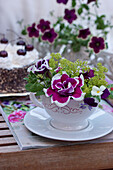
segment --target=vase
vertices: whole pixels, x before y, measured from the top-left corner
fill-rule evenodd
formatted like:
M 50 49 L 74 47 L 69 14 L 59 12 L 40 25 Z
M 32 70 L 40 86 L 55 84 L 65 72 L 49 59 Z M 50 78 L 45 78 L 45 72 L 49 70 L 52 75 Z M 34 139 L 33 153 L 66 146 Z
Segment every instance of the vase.
M 51 118 L 50 121 L 50 125 L 55 128 L 57 129 L 64 130 L 80 130 L 84 129 L 88 127 L 90 123 L 88 119 L 88 117 L 96 111 L 97 107 L 88 108 L 90 107 L 88 106 L 83 104 L 83 101 L 76 101 L 72 99 L 71 98 L 69 102 L 66 106 L 60 107 L 55 104 L 56 103 L 51 103 L 51 97 L 41 96 L 41 100 L 42 102 L 40 103 L 35 96 L 35 94 L 31 93 L 30 94 L 30 98 L 32 101 L 36 106 L 40 106 L 44 108 Z

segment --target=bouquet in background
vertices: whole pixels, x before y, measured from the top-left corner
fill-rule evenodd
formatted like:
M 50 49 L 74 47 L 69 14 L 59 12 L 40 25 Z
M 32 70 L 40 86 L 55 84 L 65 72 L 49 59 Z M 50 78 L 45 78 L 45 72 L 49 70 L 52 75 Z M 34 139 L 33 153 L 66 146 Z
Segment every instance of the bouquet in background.
M 107 40 L 107 36 L 112 26 L 108 20 L 106 19 L 106 15 L 104 14 L 100 15 L 98 14 L 98 10 L 101 6 L 101 4 L 99 4 L 99 0 L 70 0 L 72 1 L 66 0 L 56 0 L 56 1 L 59 5 L 63 4 L 65 7 L 64 14 L 61 16 L 56 18 L 56 22 L 52 24 L 51 22 L 42 18 L 38 21 L 33 21 L 32 25 L 25 26 L 22 30 L 22 35 L 30 37 L 32 39 L 32 43 L 35 39 L 38 43 L 37 48 L 40 52 L 39 45 L 43 46 L 42 47 L 42 51 L 47 50 L 45 49 L 49 48 L 48 52 L 56 52 L 65 53 L 65 52 L 70 55 L 70 52 L 77 52 L 81 51 L 82 47 L 88 54 L 86 55 L 90 56 L 93 53 L 97 54 L 98 53 L 102 50 L 108 47 Z M 71 7 L 69 8 L 67 7 L 69 2 L 71 2 Z M 49 13 L 54 17 L 55 17 L 53 11 Z

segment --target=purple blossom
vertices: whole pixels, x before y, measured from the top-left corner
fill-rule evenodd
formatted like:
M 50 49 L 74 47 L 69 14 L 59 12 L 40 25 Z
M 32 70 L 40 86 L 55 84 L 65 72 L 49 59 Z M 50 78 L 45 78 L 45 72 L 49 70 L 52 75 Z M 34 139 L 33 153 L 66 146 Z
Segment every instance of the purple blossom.
M 95 2 L 97 1 L 95 0 L 88 0 L 87 4 L 88 2 L 88 4 L 94 1 Z
M 86 39 L 88 36 L 89 35 L 92 33 L 90 32 L 89 28 L 85 29 L 83 29 L 79 30 L 79 33 L 78 38 Z
M 84 79 L 88 79 L 94 77 L 94 70 L 90 69 L 88 73 L 88 71 L 84 73 L 82 73 L 84 77 Z
M 41 19 L 39 25 L 38 23 L 37 28 L 41 30 L 42 33 L 45 32 L 45 31 L 50 29 L 50 22 L 48 21 L 43 20 L 45 19 Z
M 57 33 L 55 32 L 53 28 L 51 29 L 50 30 L 45 32 L 42 37 L 42 40 L 47 41 L 51 43 L 53 43 L 53 42 L 56 38 L 57 37 Z
M 34 73 L 43 74 L 47 71 L 51 69 L 49 66 L 49 63 L 47 59 L 39 59 L 36 63 L 36 64 L 30 67 L 29 66 L 28 72 L 32 71 Z
M 103 91 L 103 95 L 102 93 L 101 97 L 103 99 L 107 98 L 110 94 L 109 90 L 107 88 Z
M 82 74 L 80 77 L 76 78 L 70 78 L 67 74 L 59 75 L 61 74 L 56 74 L 52 79 L 51 83 L 51 87 L 47 88 L 49 89 L 44 89 L 45 94 L 47 97 L 51 96 L 51 101 L 56 103 L 56 105 L 60 106 L 58 107 L 62 107 L 66 105 L 67 105 L 67 104 L 70 100 L 70 98 L 72 98 L 76 101 L 80 101 L 83 100 L 84 96 L 84 94 L 81 89 L 81 85 L 82 87 L 84 83 L 84 80 Z
M 39 37 L 39 32 L 35 27 L 36 24 L 34 23 L 33 22 L 32 26 L 28 27 L 27 30 L 30 38 L 31 37 Z
M 89 42 L 89 46 L 91 49 L 92 47 L 95 53 L 99 53 L 99 51 L 104 49 L 105 47 L 104 39 L 101 37 L 92 37 L 90 44 Z
M 68 0 L 57 0 L 57 3 L 60 3 L 67 4 Z
M 98 103 L 96 103 L 94 98 L 85 98 L 84 101 L 85 104 L 87 104 L 92 107 L 97 107 Z
M 77 15 L 75 13 L 75 9 L 70 10 L 66 9 L 65 10 L 65 14 L 64 19 L 67 20 L 70 24 L 74 21 L 72 20 L 76 20 L 77 19 Z

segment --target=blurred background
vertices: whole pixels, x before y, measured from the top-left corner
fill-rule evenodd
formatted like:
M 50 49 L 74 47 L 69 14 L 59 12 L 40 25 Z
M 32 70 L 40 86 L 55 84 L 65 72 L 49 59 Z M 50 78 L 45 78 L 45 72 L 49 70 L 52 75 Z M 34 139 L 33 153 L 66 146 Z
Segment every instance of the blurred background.
M 50 19 L 51 22 L 53 22 L 55 18 L 51 17 L 50 15 L 50 11 L 54 11 L 55 15 L 56 16 L 60 16 L 64 11 L 65 5 L 56 3 L 56 0 L 15 0 L 0 0 L 0 33 L 4 33 L 7 34 L 7 29 L 11 29 L 19 33 L 21 29 L 19 24 L 17 24 L 17 21 L 21 21 L 22 19 L 24 20 L 24 24 L 32 24 L 34 21 L 37 22 L 42 18 L 46 19 Z M 112 4 L 113 0 L 99 0 L 101 6 L 99 9 L 99 13 L 103 14 L 102 13 L 106 14 L 107 18 L 110 19 L 110 20 L 113 25 L 113 15 Z M 112 30 L 109 35 L 108 38 L 110 43 L 109 44 L 109 48 L 113 53 L 113 41 L 112 43 L 113 35 L 113 30 Z M 8 33 L 9 38 L 13 38 L 15 35 L 11 33 L 10 34 Z M 66 6 L 70 6 L 70 4 L 71 0 L 69 0 L 67 5 Z M 93 6 L 92 9 L 93 11 Z

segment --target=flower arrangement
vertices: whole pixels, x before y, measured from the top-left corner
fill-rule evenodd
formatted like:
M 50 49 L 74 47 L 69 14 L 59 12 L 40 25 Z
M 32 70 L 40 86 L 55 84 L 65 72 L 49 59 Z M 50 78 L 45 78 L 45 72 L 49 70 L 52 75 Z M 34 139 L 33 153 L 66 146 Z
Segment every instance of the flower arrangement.
M 39 43 L 42 42 L 46 44 L 52 44 L 54 47 L 53 53 L 58 46 L 62 47 L 60 46 L 64 45 L 63 51 L 64 53 L 67 49 L 69 52 L 69 49 L 73 51 L 73 52 L 77 52 L 81 50 L 81 47 L 86 47 L 86 52 L 87 50 L 90 56 L 93 53 L 97 54 L 98 53 L 102 50 L 106 48 L 107 48 L 107 41 L 106 41 L 109 31 L 112 27 L 112 26 L 108 20 L 107 20 L 105 15 L 99 15 L 98 12 L 98 8 L 100 7 L 99 0 L 87 0 L 87 2 L 84 0 L 72 0 L 71 3 L 71 7 L 69 8 L 65 8 L 64 15 L 56 18 L 56 22 L 52 24 L 51 22 L 46 20 L 42 19 L 37 23 L 35 22 L 31 25 L 27 26 L 26 25 L 22 31 L 23 36 L 24 35 L 28 35 L 32 40 L 37 39 Z M 60 6 L 60 4 L 64 4 L 66 6 L 69 1 L 70 0 L 56 0 L 56 1 Z M 54 15 L 52 11 L 51 14 L 54 18 Z M 92 9 L 95 9 L 95 12 L 92 12 Z M 93 6 L 91 9 L 91 5 Z
M 107 68 L 106 68 L 100 63 L 97 64 L 97 69 L 96 67 L 92 68 L 89 67 L 86 61 L 83 61 L 77 60 L 74 62 L 72 62 L 63 57 L 58 53 L 52 53 L 50 57 L 46 57 L 42 59 L 40 59 L 33 65 L 28 68 L 28 70 L 29 74 L 27 78 L 25 78 L 27 81 L 26 87 L 27 91 L 34 92 L 35 92 L 37 96 L 44 95 L 51 98 L 51 102 L 56 104 L 57 106 L 62 107 L 67 105 L 71 99 L 75 100 L 76 101 L 83 101 L 81 107 L 89 106 L 89 108 L 96 107 L 97 107 L 98 103 L 97 100 L 99 101 L 108 97 L 110 94 L 109 90 L 107 88 L 107 83 L 105 79 L 105 72 L 107 72 Z

